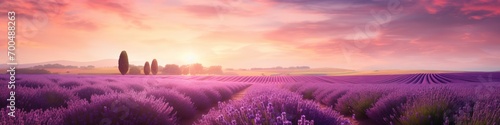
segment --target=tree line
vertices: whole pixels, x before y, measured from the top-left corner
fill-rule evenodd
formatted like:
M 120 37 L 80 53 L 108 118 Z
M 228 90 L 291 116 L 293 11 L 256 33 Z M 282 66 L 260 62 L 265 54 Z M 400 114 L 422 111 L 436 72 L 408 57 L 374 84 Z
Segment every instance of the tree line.
M 74 69 L 78 68 L 85 69 L 92 69 L 96 67 L 92 65 L 84 66 L 79 66 L 81 67 L 70 65 L 64 65 L 56 63 L 52 64 L 49 64 L 37 65 L 30 68 L 37 69 L 45 69 L 49 68 L 60 69 Z
M 164 75 L 201 75 L 205 74 L 212 75 L 219 75 L 223 74 L 222 67 L 223 66 L 214 66 L 204 67 L 202 64 L 198 63 L 191 64 L 187 65 L 182 65 L 180 66 L 176 64 L 166 64 L 163 68 L 159 67 L 158 62 L 155 58 L 151 61 L 151 65 L 147 60 L 143 66 L 140 66 L 130 65 L 128 60 L 128 56 L 126 52 L 127 51 L 122 51 L 118 60 L 118 68 L 121 74 L 123 75 L 127 74 L 132 75 L 138 75 L 142 74 L 146 75 L 156 75 L 160 73 Z M 142 73 L 141 72 L 142 69 Z

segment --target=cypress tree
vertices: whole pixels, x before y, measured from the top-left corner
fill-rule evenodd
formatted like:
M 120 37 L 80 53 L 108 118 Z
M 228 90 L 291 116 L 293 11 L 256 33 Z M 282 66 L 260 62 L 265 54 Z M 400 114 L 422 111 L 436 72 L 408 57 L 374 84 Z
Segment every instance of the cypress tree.
M 144 65 L 144 73 L 145 75 L 149 75 L 150 73 L 150 71 L 151 69 L 148 61 L 146 61 Z
M 124 75 L 128 72 L 129 68 L 128 56 L 125 50 L 123 50 L 120 55 L 118 62 L 118 67 L 121 74 Z
M 152 63 L 151 64 L 151 72 L 154 76 L 155 75 L 158 73 L 158 64 L 156 59 L 153 59 Z

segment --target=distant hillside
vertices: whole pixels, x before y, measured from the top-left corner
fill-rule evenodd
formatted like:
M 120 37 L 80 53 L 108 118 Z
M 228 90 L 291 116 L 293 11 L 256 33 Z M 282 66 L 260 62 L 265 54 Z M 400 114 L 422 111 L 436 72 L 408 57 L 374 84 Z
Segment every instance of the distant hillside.
M 32 63 L 22 64 L 22 63 L 17 66 L 17 68 L 27 68 L 32 67 L 37 65 L 52 64 L 73 65 L 71 66 L 85 66 L 92 65 L 96 67 L 112 67 L 117 66 L 118 62 L 117 63 L 117 59 L 105 59 L 103 60 L 91 61 L 87 62 L 83 62 L 71 61 L 63 60 L 44 62 L 36 63 Z M 7 68 L 7 65 L 5 64 L 0 64 L 0 68 Z

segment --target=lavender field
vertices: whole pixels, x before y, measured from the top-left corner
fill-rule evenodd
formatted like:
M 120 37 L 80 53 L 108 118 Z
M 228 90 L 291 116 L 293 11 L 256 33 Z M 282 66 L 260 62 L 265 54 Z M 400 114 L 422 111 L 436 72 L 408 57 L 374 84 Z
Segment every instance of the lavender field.
M 93 75 L 17 75 L 15 94 L 16 117 L 12 118 L 7 115 L 9 111 L 9 102 L 1 102 L 0 125 L 26 124 L 35 125 L 42 124 L 59 125 L 57 124 L 76 125 L 99 124 L 114 125 L 132 124 L 187 125 L 191 124 L 208 125 L 336 125 L 362 124 L 383 125 L 397 124 L 406 125 L 438 125 L 442 124 L 471 125 L 500 125 L 500 72 L 488 73 L 479 73 L 414 74 L 396 75 L 348 76 L 173 76 L 165 75 L 153 76 L 131 75 L 122 76 L 118 75 L 99 76 Z M 8 87 L 1 87 L 0 97 L 4 99 L 9 98 Z M 7 75 L 2 75 L 0 79 L 2 86 L 7 86 L 9 80 Z

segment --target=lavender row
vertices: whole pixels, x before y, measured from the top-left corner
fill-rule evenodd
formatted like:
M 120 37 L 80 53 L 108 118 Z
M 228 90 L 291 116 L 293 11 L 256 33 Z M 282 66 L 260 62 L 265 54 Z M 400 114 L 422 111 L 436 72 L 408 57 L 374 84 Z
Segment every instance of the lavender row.
M 493 81 L 500 81 L 500 72 L 470 72 L 466 73 L 426 73 L 412 74 L 378 75 L 369 75 L 347 76 L 163 76 L 172 79 L 190 80 L 209 81 L 234 82 L 259 83 L 268 84 L 291 83 L 298 82 L 315 83 L 322 82 L 327 83 L 350 84 L 385 84 L 389 83 L 410 84 L 438 84 L 461 83 L 473 83 Z
M 219 104 L 217 109 L 212 109 L 208 114 L 204 115 L 202 119 L 197 122 L 199 124 L 226 125 L 230 124 L 235 125 L 255 124 L 258 125 L 266 124 L 271 125 L 290 125 L 294 124 L 305 125 L 310 125 L 317 124 L 322 125 L 349 124 L 349 121 L 343 118 L 335 111 L 322 109 L 319 105 L 311 101 L 303 100 L 300 95 L 283 90 L 271 85 L 253 85 L 247 92 L 242 100 L 232 101 L 221 103 Z
M 92 76 L 64 76 L 64 77 L 53 75 L 35 75 L 22 77 L 17 81 L 16 92 L 16 106 L 22 115 L 15 119 L 8 118 L 7 113 L 3 113 L 1 121 L 14 124 L 26 122 L 34 122 L 23 117 L 35 117 L 31 115 L 41 116 L 39 112 L 56 116 L 61 116 L 61 118 L 55 117 L 40 118 L 36 123 L 66 123 L 74 114 L 76 119 L 76 114 L 89 113 L 87 119 L 80 121 L 81 122 L 88 121 L 84 124 L 98 123 L 102 121 L 95 121 L 104 116 L 103 112 L 110 113 L 106 117 L 114 117 L 121 114 L 116 114 L 117 111 L 109 112 L 110 108 L 125 101 L 120 101 L 116 102 L 116 100 L 132 100 L 133 104 L 122 104 L 126 107 L 135 106 L 127 110 L 139 116 L 142 116 L 140 111 L 132 112 L 132 109 L 143 110 L 157 110 L 159 116 L 164 116 L 168 119 L 154 118 L 157 116 L 149 116 L 143 119 L 135 119 L 141 121 L 151 121 L 159 123 L 175 123 L 179 120 L 191 119 L 200 110 L 204 110 L 210 108 L 220 101 L 224 101 L 230 99 L 233 94 L 249 86 L 250 84 L 236 83 L 205 82 L 181 80 L 171 80 L 154 77 L 148 78 L 120 78 Z M 1 87 L 1 98 L 8 98 L 6 87 Z M 123 120 L 119 120 L 112 118 L 110 122 L 117 123 L 126 123 L 129 118 Z M 6 107 L 6 103 L 2 103 L 2 111 L 7 111 Z M 159 106 L 156 107 L 146 106 L 154 104 Z
M 316 83 L 320 82 L 333 83 L 347 83 L 352 84 L 373 83 L 377 84 L 382 83 L 395 83 L 418 84 L 436 84 L 459 83 L 467 83 L 491 81 L 500 81 L 500 72 L 467 72 L 463 73 L 431 73 L 411 74 L 389 75 L 369 75 L 361 76 L 363 75 L 355 76 L 167 76 L 142 76 L 144 75 L 121 76 L 117 75 L 112 78 L 104 78 L 105 80 L 110 81 L 129 80 L 150 78 L 161 79 L 195 80 L 204 81 L 238 82 L 257 83 L 284 83 L 303 82 Z M 7 75 L 3 75 L 0 79 L 0 81 L 8 81 Z M 97 76 L 76 76 L 82 78 L 100 78 Z M 39 75 L 43 77 L 47 75 Z M 370 78 L 370 81 L 365 80 Z M 22 75 L 21 77 L 18 79 L 22 79 Z
M 143 94 L 131 93 L 112 93 L 110 94 L 97 96 L 93 96 L 90 102 L 83 100 L 71 100 L 67 102 L 67 107 L 61 107 L 46 109 L 34 109 L 30 111 L 23 109 L 17 110 L 15 119 L 6 115 L 7 109 L 3 108 L 1 112 L 0 117 L 2 124 L 52 124 L 56 125 L 63 124 L 166 124 L 164 125 L 173 124 L 177 124 L 176 121 L 175 113 L 172 108 L 168 104 L 163 102 L 158 99 L 147 97 Z
M 403 84 L 350 84 L 352 85 L 320 83 L 313 84 L 295 83 L 285 84 L 283 88 L 302 95 L 302 98 L 313 100 L 323 105 L 328 106 L 346 116 L 351 116 L 357 119 L 368 119 L 380 124 L 472 124 L 496 124 L 500 123 L 500 104 L 498 103 L 500 99 L 500 85 L 497 81 L 487 83 L 442 85 L 436 84 L 423 85 Z

